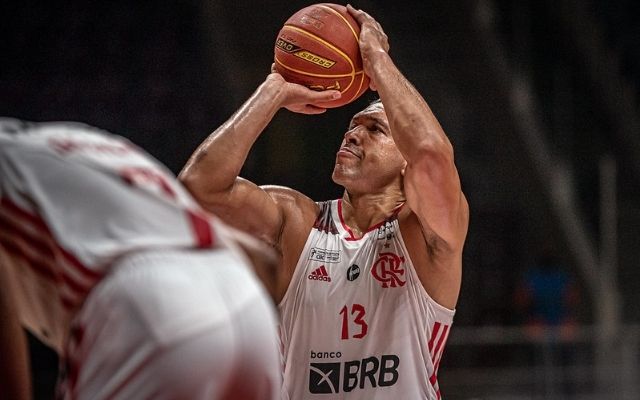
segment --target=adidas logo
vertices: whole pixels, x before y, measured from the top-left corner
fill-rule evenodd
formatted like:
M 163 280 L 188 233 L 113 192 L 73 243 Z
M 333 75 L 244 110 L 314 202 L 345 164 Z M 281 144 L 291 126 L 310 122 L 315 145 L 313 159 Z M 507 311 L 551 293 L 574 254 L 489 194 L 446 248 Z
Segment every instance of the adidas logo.
M 331 278 L 327 272 L 325 266 L 323 265 L 318 268 L 314 270 L 308 275 L 308 279 L 311 280 L 315 280 L 322 281 L 331 282 Z

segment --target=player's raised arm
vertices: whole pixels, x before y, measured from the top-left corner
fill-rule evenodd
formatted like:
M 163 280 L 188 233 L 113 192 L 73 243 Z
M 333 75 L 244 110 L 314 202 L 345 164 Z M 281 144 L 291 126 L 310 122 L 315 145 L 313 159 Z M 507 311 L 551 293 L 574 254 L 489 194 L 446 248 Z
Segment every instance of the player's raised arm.
M 457 169 L 455 165 L 453 147 L 426 101 L 416 89 L 397 68 L 389 55 L 388 39 L 378 22 L 366 13 L 348 6 L 350 11 L 361 25 L 360 46 L 365 70 L 370 76 L 373 88 L 377 89 L 388 119 L 390 131 L 397 146 L 407 163 L 404 175 L 404 189 L 409 207 L 417 215 L 432 258 L 429 273 L 438 282 L 430 292 L 444 306 L 455 307 L 460 286 L 462 250 L 468 227 L 469 215 L 468 204 L 462 192 Z
M 310 104 L 325 102 L 340 96 L 340 92 L 332 90 L 317 92 L 300 85 L 288 83 L 277 73 L 271 73 L 251 96 L 230 118 L 210 135 L 197 149 L 190 158 L 178 177 L 202 205 L 228 221 L 233 220 L 239 228 L 249 230 L 266 240 L 274 240 L 282 223 L 282 213 L 278 206 L 277 196 L 287 192 L 285 188 L 273 189 L 274 197 L 266 190 L 238 176 L 253 144 L 280 108 L 286 108 L 295 112 L 310 114 L 322 113 L 326 110 Z
M 465 239 L 468 220 L 468 207 L 462 191 L 458 174 L 454 161 L 453 147 L 432 111 L 422 96 L 397 68 L 388 53 L 387 37 L 378 23 L 370 16 L 349 6 L 352 13 L 361 24 L 361 49 L 365 68 L 384 105 L 393 138 L 407 162 L 405 174 L 405 188 L 408 204 L 428 230 L 449 246 L 457 249 L 461 247 Z

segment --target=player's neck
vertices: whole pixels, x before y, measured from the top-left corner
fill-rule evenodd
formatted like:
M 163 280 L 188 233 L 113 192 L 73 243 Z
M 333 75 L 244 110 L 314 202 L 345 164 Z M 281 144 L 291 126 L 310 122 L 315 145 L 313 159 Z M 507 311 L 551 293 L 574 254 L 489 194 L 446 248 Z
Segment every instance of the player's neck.
M 405 202 L 404 195 L 391 195 L 388 193 L 375 194 L 355 195 L 345 191 L 342 200 L 342 216 L 346 224 L 353 230 L 360 235 L 367 231 L 370 227 L 383 221 L 395 213 Z

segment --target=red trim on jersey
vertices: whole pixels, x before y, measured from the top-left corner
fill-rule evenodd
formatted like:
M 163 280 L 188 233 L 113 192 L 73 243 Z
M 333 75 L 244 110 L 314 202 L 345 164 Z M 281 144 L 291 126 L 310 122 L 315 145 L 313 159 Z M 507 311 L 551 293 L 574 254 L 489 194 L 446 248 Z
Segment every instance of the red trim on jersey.
M 433 354 L 433 345 L 435 338 L 436 338 L 440 328 L 441 324 L 440 322 L 435 322 L 431 337 L 428 344 L 429 353 L 432 354 Z
M 90 279 L 96 279 L 101 278 L 102 274 L 87 267 L 74 256 L 59 245 L 55 240 L 45 221 L 39 216 L 23 209 L 8 198 L 4 197 L 0 199 L 0 205 L 4 208 L 18 220 L 25 220 L 37 229 L 38 227 L 47 238 L 51 238 L 54 249 L 59 251 L 66 260 L 78 269 L 78 272 Z
M 38 255 L 45 259 L 53 260 L 56 256 L 50 245 L 31 233 L 16 224 L 13 219 L 3 214 L 0 208 L 0 223 L 11 231 L 18 235 L 27 239 L 28 247 L 33 249 Z
M 11 234 L 8 238 L 0 238 L 9 251 L 15 256 L 21 258 L 37 272 L 45 277 L 58 283 L 63 282 L 69 286 L 72 290 L 81 293 L 86 293 L 93 283 L 93 281 L 82 283 L 72 278 L 64 272 L 64 268 L 56 268 L 56 265 L 60 263 L 60 254 L 56 254 L 55 247 L 52 243 L 52 239 L 47 237 L 43 238 L 37 236 L 21 227 L 16 226 L 14 222 L 0 213 L 0 221 L 6 226 Z
M 439 366 L 439 361 L 438 364 L 434 367 L 434 371 L 432 375 L 430 376 L 429 380 L 432 386 L 436 392 L 436 395 L 437 399 L 440 399 L 441 395 L 439 387 L 437 380 L 437 370 Z
M 53 281 L 57 285 L 64 283 L 72 283 L 65 275 L 61 275 L 52 263 L 38 259 L 37 256 L 29 255 L 29 247 L 22 239 L 15 236 L 9 237 L 0 236 L 0 247 L 4 248 L 11 256 L 21 260 L 36 273 L 44 277 L 45 279 Z M 71 309 L 75 307 L 77 300 L 58 291 L 58 297 L 65 309 Z M 86 288 L 80 288 L 83 290 L 76 290 L 76 293 L 86 293 Z
M 342 203 L 343 199 L 338 199 L 337 210 L 338 208 L 338 215 L 340 222 L 344 229 L 348 232 L 350 236 L 344 239 L 350 241 L 356 241 L 361 239 L 368 233 L 372 231 L 377 229 L 386 223 L 388 219 L 379 222 L 371 226 L 364 231 L 362 237 L 357 238 L 349 226 L 345 222 L 342 211 Z M 405 203 L 402 203 L 393 210 L 393 215 L 397 215 L 402 207 L 403 207 Z
M 52 281 L 55 285 L 62 286 L 66 285 L 73 293 L 69 294 L 62 291 L 58 291 L 58 296 L 64 308 L 68 310 L 74 308 L 77 304 L 78 298 L 84 295 L 88 290 L 90 286 L 85 285 L 81 286 L 66 275 L 62 273 L 60 268 L 56 266 L 55 259 L 42 259 L 36 252 L 32 251 L 31 246 L 20 236 L 20 232 L 8 237 L 0 236 L 0 246 L 6 249 L 9 254 L 14 257 L 21 260 L 36 273 L 48 280 Z
M 0 236 L 0 245 L 12 256 L 23 260 L 38 274 L 57 283 L 62 281 L 61 277 L 56 272 L 49 263 L 46 263 L 33 258 L 27 254 L 28 250 L 25 249 L 28 247 L 23 240 L 19 240 L 15 236 L 10 238 L 8 237 Z
M 1 243 L 13 256 L 21 258 L 38 274 L 69 290 L 71 294 L 60 291 L 60 301 L 66 309 L 74 308 L 78 302 L 103 275 L 86 267 L 74 256 L 59 245 L 56 241 L 44 220 L 39 216 L 25 210 L 7 198 L 0 198 L 0 220 L 10 233 L 9 237 L 0 237 Z M 79 277 L 74 277 L 69 270 L 77 273 Z
M 342 208 L 342 199 L 338 199 L 337 210 L 338 208 L 338 216 L 341 224 L 345 230 L 349 235 L 350 236 L 344 239 L 350 241 L 359 240 L 359 238 L 356 238 L 353 232 L 350 227 L 346 224 L 343 217 Z
M 431 355 L 433 367 L 433 372 L 429 379 L 429 381 L 436 392 L 436 398 L 440 399 L 441 395 L 437 380 L 437 374 L 444 349 L 446 341 L 448 338 L 449 330 L 450 326 L 435 321 L 431 337 L 428 344 L 429 351 Z
M 46 226 L 42 229 L 38 228 L 38 232 L 33 232 L 26 229 L 24 225 L 20 225 L 18 219 L 21 218 L 10 214 L 7 217 L 0 213 L 0 219 L 9 229 L 13 233 L 15 242 L 19 238 L 23 253 L 26 258 L 36 263 L 43 263 L 51 265 L 60 264 L 62 260 L 68 262 L 73 267 L 78 267 L 78 261 L 72 264 L 73 257 L 56 243 Z M 73 288 L 79 291 L 86 291 L 89 286 L 101 275 L 91 270 L 92 277 L 81 273 L 82 278 L 90 282 L 83 284 L 64 273 L 64 268 L 61 268 L 56 279 L 58 282 L 61 278 Z M 30 252 L 26 249 L 34 249 Z M 80 264 L 83 269 L 87 268 Z M 85 272 L 82 269 L 78 272 Z M 62 271 L 62 276 L 60 276 L 60 271 Z
M 97 280 L 101 278 L 103 274 L 95 270 L 91 269 L 87 267 L 82 263 L 74 256 L 66 250 L 58 245 L 57 244 L 57 249 L 61 252 L 65 259 L 75 267 L 76 267 L 79 272 L 86 277 L 90 279 Z
M 186 210 L 187 215 L 191 224 L 192 229 L 194 234 L 197 241 L 197 247 L 202 248 L 209 248 L 213 246 L 214 242 L 213 229 L 210 223 L 206 218 L 201 216 L 190 210 Z
M 444 325 L 444 327 L 437 344 L 432 354 L 432 359 L 435 364 L 436 361 L 436 357 L 440 351 L 442 346 L 446 339 L 449 327 L 448 325 Z
M 40 217 L 25 210 L 20 207 L 7 197 L 2 197 L 0 201 L 0 205 L 7 209 L 10 212 L 14 214 L 19 219 L 21 218 L 28 221 L 32 225 L 36 226 L 36 227 L 49 233 L 49 229 L 45 222 Z

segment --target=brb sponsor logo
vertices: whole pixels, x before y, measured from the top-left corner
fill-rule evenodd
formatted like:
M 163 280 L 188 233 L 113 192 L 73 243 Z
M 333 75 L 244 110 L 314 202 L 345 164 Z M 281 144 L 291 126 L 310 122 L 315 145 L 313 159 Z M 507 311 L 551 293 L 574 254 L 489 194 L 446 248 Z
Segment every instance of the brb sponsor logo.
M 310 363 L 309 374 L 309 392 L 313 394 L 336 394 L 342 392 L 346 393 L 358 389 L 393 386 L 397 383 L 399 376 L 398 367 L 400 363 L 399 357 L 395 355 L 383 355 L 379 357 L 374 356 L 358 360 L 322 363 L 314 362 Z M 312 358 L 325 358 L 329 353 L 312 353 Z M 333 354 L 339 358 L 340 351 Z

